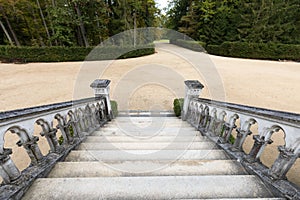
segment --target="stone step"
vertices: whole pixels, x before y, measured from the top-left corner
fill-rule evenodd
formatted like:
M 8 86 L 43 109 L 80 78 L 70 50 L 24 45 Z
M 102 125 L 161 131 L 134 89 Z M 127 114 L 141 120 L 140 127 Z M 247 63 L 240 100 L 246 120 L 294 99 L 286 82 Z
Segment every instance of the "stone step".
M 269 191 L 268 189 L 257 177 L 248 175 L 240 175 L 238 176 L 171 176 L 149 177 L 112 177 L 90 178 L 44 178 L 36 180 L 30 189 L 28 190 L 23 199 L 25 200 L 56 199 L 83 199 L 87 200 L 92 199 L 201 199 L 214 198 L 218 199 L 223 198 L 270 198 L 274 197 Z
M 120 136 L 89 136 L 85 141 L 85 143 L 105 143 L 124 142 L 128 143 L 133 142 L 140 142 L 155 143 L 174 142 L 200 142 L 211 141 L 207 138 L 202 136 L 167 136 L 147 137 L 140 137 Z
M 95 150 L 83 151 L 85 150 L 79 151 L 73 151 L 67 156 L 66 161 L 69 162 L 78 162 L 101 161 L 130 161 L 163 160 L 228 160 L 229 156 L 225 152 L 221 150 L 104 150 L 100 151 Z
M 133 136 L 140 137 L 166 136 L 197 136 L 201 135 L 199 131 L 189 130 L 180 129 L 168 130 L 123 130 L 114 129 L 116 130 L 110 129 L 112 130 L 106 129 L 104 129 L 100 131 L 96 131 L 90 135 L 93 136 L 112 136 L 116 135 L 121 136 Z
M 176 142 L 154 143 L 141 142 L 137 143 L 86 143 L 82 143 L 78 148 L 78 150 L 119 150 L 117 149 L 124 150 L 185 150 L 189 149 L 194 150 L 205 150 L 216 149 L 218 148 L 216 144 L 212 142 L 194 142 L 190 141 L 192 142 L 182 142 L 180 143 Z
M 56 165 L 47 178 L 61 178 L 92 177 L 116 177 L 139 176 L 190 176 L 213 175 L 246 175 L 247 173 L 242 167 L 240 163 L 236 161 L 228 160 L 204 160 L 202 161 L 181 161 L 173 162 L 163 161 L 133 161 L 111 162 L 104 163 L 100 162 L 80 162 L 76 163 L 72 162 L 63 162 L 56 164 Z M 153 169 L 146 171 L 144 169 L 149 167 Z

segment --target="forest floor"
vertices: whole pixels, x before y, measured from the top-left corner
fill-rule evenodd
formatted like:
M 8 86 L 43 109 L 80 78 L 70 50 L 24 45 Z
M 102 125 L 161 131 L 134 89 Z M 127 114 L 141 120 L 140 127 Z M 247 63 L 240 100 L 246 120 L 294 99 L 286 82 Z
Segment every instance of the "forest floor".
M 200 80 L 205 86 L 201 97 L 241 104 L 278 110 L 300 113 L 300 63 L 229 58 L 197 53 L 168 44 L 159 44 L 154 55 L 110 62 L 84 62 L 50 63 L 8 64 L 0 64 L 1 83 L 0 88 L 0 111 L 10 110 L 66 101 L 75 98 L 93 96 L 93 92 L 88 85 L 96 78 L 103 78 L 112 80 L 111 89 L 111 98 L 118 101 L 119 110 L 129 109 L 134 110 L 172 110 L 173 98 L 184 97 L 184 85 L 183 80 Z M 275 141 L 273 150 L 267 151 L 263 156 L 263 160 L 268 166 L 276 157 L 276 145 L 284 144 L 283 134 L 275 134 L 273 140 Z M 204 73 L 198 70 L 189 59 L 177 53 L 179 50 L 193 56 L 199 55 L 205 66 L 212 69 Z M 300 162 L 298 161 L 289 174 L 289 179 L 300 185 Z M 210 77 L 219 77 L 221 91 L 224 91 L 224 97 L 215 95 L 214 88 L 210 82 Z M 29 161 L 26 156 L 21 159 L 15 157 L 17 166 L 22 169 L 28 165 Z M 6 146 L 15 146 L 15 138 L 6 136 Z M 244 147 L 246 151 L 250 151 L 251 145 L 250 139 Z M 101 71 L 96 67 L 102 65 Z

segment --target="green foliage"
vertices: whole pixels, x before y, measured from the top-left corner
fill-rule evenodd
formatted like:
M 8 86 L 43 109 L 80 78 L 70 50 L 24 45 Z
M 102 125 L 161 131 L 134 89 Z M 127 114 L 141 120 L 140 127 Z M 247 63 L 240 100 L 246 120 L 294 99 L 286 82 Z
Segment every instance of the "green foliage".
M 167 28 L 173 28 L 181 32 L 196 40 L 202 41 L 211 45 L 219 45 L 226 41 L 235 42 L 233 41 L 258 43 L 266 43 L 271 42 L 289 44 L 300 44 L 300 5 L 298 0 L 255 0 L 251 1 L 231 0 L 218 0 L 214 1 L 210 0 L 204 0 L 200 1 L 194 0 L 172 0 L 170 4 L 170 8 L 167 14 L 168 19 Z
M 184 99 L 182 98 L 178 99 L 174 99 L 173 105 L 173 109 L 175 114 L 177 117 L 181 116 L 181 112 L 183 107 Z
M 194 51 L 203 52 L 205 52 L 205 49 L 204 49 L 206 45 L 204 42 L 197 41 L 193 41 L 187 40 L 178 39 L 176 40 L 171 40 L 170 42 L 173 44 L 186 48 L 190 49 Z
M 149 0 L 137 1 L 135 0 L 109 1 L 91 0 L 53 0 L 49 1 L 35 0 L 0 0 L 0 21 L 4 24 L 0 29 L 6 29 L 8 36 L 4 34 L 0 34 L 0 45 L 13 44 L 17 46 L 86 46 L 96 46 L 110 37 L 123 31 L 133 29 L 135 23 L 137 28 L 146 27 L 155 27 L 157 22 L 156 19 L 159 11 L 155 6 L 155 0 Z
M 220 45 L 208 45 L 206 49 L 208 53 L 216 55 L 232 57 L 248 58 L 255 59 L 285 60 L 289 60 L 300 61 L 300 45 L 285 44 L 269 43 L 255 43 L 235 42 L 225 42 Z
M 119 58 L 124 58 L 137 57 L 152 54 L 155 52 L 154 45 L 147 45 L 149 46 L 133 47 L 119 47 L 115 46 L 111 47 L 87 47 L 64 47 L 60 46 L 56 47 L 42 47 L 44 48 L 36 47 L 22 47 L 4 46 L 0 46 L 0 60 L 4 62 L 19 62 L 23 63 L 30 62 L 54 62 L 77 61 L 83 61 L 86 59 L 90 61 L 93 60 L 105 60 Z M 129 52 L 123 55 L 122 56 L 122 52 Z M 93 52 L 90 54 L 91 50 Z
M 233 135 L 230 135 L 229 139 L 229 143 L 232 144 L 234 144 L 236 139 L 235 138 Z
M 111 102 L 110 101 L 112 110 L 113 116 L 113 118 L 116 118 L 118 115 L 118 105 L 116 101 L 112 101 Z

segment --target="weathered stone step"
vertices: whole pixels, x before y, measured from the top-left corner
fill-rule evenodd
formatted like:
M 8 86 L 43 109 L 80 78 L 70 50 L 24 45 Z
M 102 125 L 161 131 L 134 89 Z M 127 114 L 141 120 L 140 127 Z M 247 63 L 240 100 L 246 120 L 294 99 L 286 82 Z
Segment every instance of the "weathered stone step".
M 96 131 L 90 135 L 93 136 L 112 136 L 116 135 L 121 136 L 138 136 L 142 137 L 151 136 L 193 136 L 200 135 L 200 131 L 182 129 L 166 130 L 167 129 L 161 130 L 126 130 L 112 129 L 108 129 L 106 128 L 99 131 Z
M 211 142 L 194 142 L 190 141 L 192 142 L 182 142 L 180 143 L 176 142 L 154 143 L 141 142 L 137 143 L 86 143 L 82 143 L 78 148 L 78 150 L 119 150 L 117 149 L 124 150 L 188 150 L 186 149 L 195 150 L 204 150 L 217 149 L 217 145 L 215 143 Z
M 167 136 L 147 137 L 140 137 L 120 136 L 89 136 L 85 141 L 85 143 L 105 143 L 124 142 L 128 143 L 131 142 L 145 142 L 150 143 L 177 142 L 199 142 L 210 141 L 210 140 L 203 136 Z
M 172 122 L 171 124 L 170 122 L 166 123 L 157 124 L 145 123 L 127 123 L 118 122 L 114 123 L 110 123 L 103 126 L 103 127 L 107 128 L 122 127 L 126 127 L 145 128 L 194 128 L 190 125 L 185 123 Z
M 56 164 L 56 165 L 47 178 L 56 178 L 97 177 L 115 177 L 138 176 L 189 176 L 212 175 L 246 175 L 247 173 L 243 168 L 239 162 L 230 160 L 205 160 L 203 161 L 179 161 L 175 162 L 159 161 L 133 161 L 111 162 L 107 163 L 97 162 L 80 162 L 76 163 L 72 162 L 63 162 Z M 152 170 L 145 171 L 145 166 L 147 169 L 152 168 Z
M 69 162 L 77 162 L 100 161 L 131 161 L 160 160 L 225 160 L 229 159 L 225 152 L 221 150 L 162 150 L 105 150 L 100 151 L 92 150 L 87 151 L 81 150 L 83 151 L 73 151 L 67 156 L 66 161 Z
M 171 176 L 149 177 L 118 177 L 86 178 L 54 178 L 38 179 L 27 192 L 23 199 L 25 200 L 56 199 L 97 199 L 192 199 L 223 198 L 269 198 L 274 197 L 269 191 L 267 187 L 255 176 L 243 175 L 237 176 Z

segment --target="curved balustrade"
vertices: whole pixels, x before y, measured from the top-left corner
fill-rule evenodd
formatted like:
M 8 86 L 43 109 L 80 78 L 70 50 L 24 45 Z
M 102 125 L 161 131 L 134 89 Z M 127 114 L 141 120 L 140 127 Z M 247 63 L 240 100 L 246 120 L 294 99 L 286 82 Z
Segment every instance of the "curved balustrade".
M 218 143 L 225 143 L 229 144 L 229 139 L 234 129 L 236 130 L 237 134 L 234 144 L 231 145 L 230 150 L 234 152 L 243 152 L 242 147 L 246 138 L 251 136 L 252 132 L 250 131 L 251 125 L 258 124 L 258 135 L 253 135 L 254 144 L 250 152 L 247 156 L 244 156 L 244 160 L 251 163 L 260 161 L 260 158 L 267 145 L 272 144 L 271 136 L 276 132 L 282 130 L 285 135 L 285 146 L 278 146 L 279 156 L 269 171 L 269 175 L 276 179 L 285 179 L 287 173 L 300 155 L 300 115 L 289 113 L 263 109 L 239 105 L 219 102 L 205 99 L 192 99 L 189 104 L 187 121 L 200 130 L 203 134 L 218 138 Z M 239 118 L 240 124 L 235 123 Z
M 204 86 L 197 80 L 184 81 L 186 90 L 182 115 L 182 119 L 187 121 L 196 128 L 204 135 L 214 141 L 231 156 L 239 161 L 252 173 L 257 175 L 266 183 L 277 189 L 280 193 L 290 199 L 300 199 L 300 191 L 299 187 L 285 180 L 288 172 L 292 167 L 300 155 L 300 115 L 296 114 L 252 107 L 198 98 Z M 273 134 L 280 131 L 283 131 L 285 144 L 277 147 L 279 155 L 270 168 L 263 165 L 260 161 L 260 159 L 267 146 L 273 143 L 271 138 Z M 249 154 L 246 154 L 243 149 L 244 142 L 252 135 L 251 127 L 255 124 L 258 128 L 258 134 L 253 136 L 253 144 Z M 233 143 L 229 140 L 233 137 L 233 133 L 237 133 Z
M 51 154 L 62 154 L 68 146 L 71 146 L 86 136 L 86 134 L 100 127 L 103 123 L 107 121 L 107 116 L 103 114 L 106 112 L 105 99 L 97 99 L 92 98 L 77 101 L 32 108 L 21 110 L 0 113 L 0 174 L 5 184 L 10 184 L 15 182 L 21 177 L 21 173 L 12 160 L 10 156 L 13 152 L 12 149 L 8 149 L 4 148 L 5 140 L 5 134 L 11 133 L 13 134 L 17 134 L 20 140 L 16 144 L 25 149 L 31 160 L 31 166 L 39 165 L 45 158 L 42 154 L 40 149 L 38 143 L 40 137 L 45 137 L 50 148 L 50 152 L 46 157 Z M 34 126 L 35 124 L 39 125 L 43 129 L 39 137 L 34 136 Z M 63 138 L 63 142 L 61 145 L 58 143 L 57 132 L 59 128 Z M 53 127 L 53 120 L 57 120 L 58 124 L 56 127 Z

